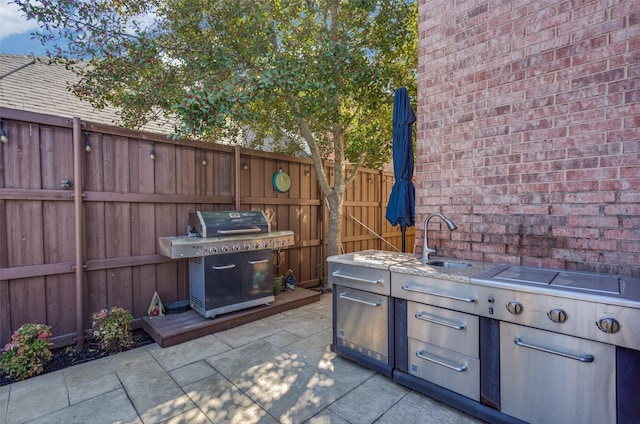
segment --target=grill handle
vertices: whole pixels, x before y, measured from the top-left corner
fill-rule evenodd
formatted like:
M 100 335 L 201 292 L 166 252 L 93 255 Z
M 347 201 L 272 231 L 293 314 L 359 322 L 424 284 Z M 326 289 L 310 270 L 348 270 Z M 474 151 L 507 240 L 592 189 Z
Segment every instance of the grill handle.
M 338 271 L 333 271 L 332 276 L 344 279 L 353 281 L 360 282 L 377 285 L 377 284 L 381 284 L 383 283 L 383 279 L 372 280 L 343 274 Z
M 421 311 L 414 314 L 417 319 L 437 324 L 458 330 L 462 330 L 466 328 L 466 323 L 452 320 L 450 320 L 429 314 L 423 311 Z
M 247 234 L 260 233 L 261 229 L 258 227 L 250 227 L 252 228 L 240 229 L 218 230 L 217 229 L 217 233 L 226 235 L 233 234 L 231 235 L 243 234 Z
M 268 262 L 268 259 L 264 259 L 260 260 L 255 260 L 249 261 L 247 262 L 251 265 L 254 265 Z
M 525 343 L 521 338 L 517 337 L 514 339 L 514 343 L 519 346 L 536 350 L 565 357 L 576 360 L 586 363 L 590 363 L 594 361 L 594 355 L 586 354 L 582 356 L 575 355 L 544 347 Z
M 221 270 L 232 269 L 236 267 L 236 265 L 234 264 L 227 264 L 229 265 L 224 265 L 212 266 L 212 269 L 215 270 Z
M 477 300 L 475 297 L 471 297 L 467 298 L 455 296 L 443 293 L 440 293 L 426 289 L 422 287 L 412 286 L 409 284 L 402 286 L 402 290 L 413 292 L 430 295 L 461 301 L 469 303 L 473 303 Z
M 418 350 L 420 351 L 416 351 L 416 356 L 422 359 L 445 367 L 453 370 L 457 372 L 463 372 L 467 370 L 467 364 L 454 364 L 446 362 L 440 358 L 434 356 L 423 350 Z
M 339 297 L 343 299 L 351 301 L 365 304 L 371 306 L 378 307 L 382 305 L 382 301 L 372 302 L 354 297 L 350 296 L 345 292 L 341 293 L 340 293 Z

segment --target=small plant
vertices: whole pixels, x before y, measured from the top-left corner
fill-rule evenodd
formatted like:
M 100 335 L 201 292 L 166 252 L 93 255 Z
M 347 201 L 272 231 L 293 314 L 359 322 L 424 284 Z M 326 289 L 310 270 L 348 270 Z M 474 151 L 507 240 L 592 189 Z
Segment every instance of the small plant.
M 92 314 L 92 325 L 93 335 L 100 343 L 100 348 L 107 351 L 118 352 L 122 351 L 130 347 L 133 342 L 133 337 L 131 327 L 133 320 L 132 314 L 127 310 L 117 307 L 105 308 Z
M 42 324 L 27 323 L 22 326 L 12 334 L 11 341 L 5 345 L 5 351 L 0 358 L 0 369 L 15 380 L 23 380 L 41 374 L 44 370 L 44 365 L 51 360 L 52 354 L 50 349 L 52 345 L 49 340 L 52 335 L 50 326 Z

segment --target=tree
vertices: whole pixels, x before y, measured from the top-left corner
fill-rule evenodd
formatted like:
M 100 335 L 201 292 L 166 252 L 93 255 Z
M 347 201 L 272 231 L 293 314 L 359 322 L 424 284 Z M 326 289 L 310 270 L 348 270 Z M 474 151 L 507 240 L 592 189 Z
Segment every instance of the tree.
M 210 140 L 241 136 L 244 128 L 250 128 L 261 141 L 268 137 L 302 139 L 310 149 L 320 186 L 329 206 L 328 255 L 340 253 L 343 195 L 361 165 L 379 168 L 390 159 L 392 102 L 395 88 L 405 85 L 415 96 L 417 56 L 417 13 L 415 0 L 169 0 L 96 0 L 15 0 L 29 19 L 37 19 L 41 30 L 34 35 L 45 41 L 57 40 L 57 46 L 47 55 L 64 62 L 82 77 L 72 90 L 99 108 L 110 104 L 117 107 L 126 126 L 135 127 L 161 115 L 177 118 L 174 135 Z M 324 173 L 323 158 L 335 161 L 333 181 Z

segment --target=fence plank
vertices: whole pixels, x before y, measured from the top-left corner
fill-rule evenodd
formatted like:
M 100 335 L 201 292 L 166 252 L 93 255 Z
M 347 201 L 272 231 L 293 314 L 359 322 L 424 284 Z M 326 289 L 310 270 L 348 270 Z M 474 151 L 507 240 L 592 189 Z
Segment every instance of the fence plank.
M 11 310 L 10 325 L 11 331 L 14 331 L 22 325 L 26 323 L 47 323 L 47 315 L 45 295 L 45 277 L 35 277 L 24 279 L 11 281 L 10 294 L 10 302 Z
M 76 320 L 75 312 L 76 308 L 75 301 L 75 277 L 72 273 L 67 275 L 59 275 L 49 276 L 45 278 L 46 302 L 46 320 L 47 324 L 52 326 L 52 332 L 55 334 L 63 334 L 75 332 L 75 318 Z

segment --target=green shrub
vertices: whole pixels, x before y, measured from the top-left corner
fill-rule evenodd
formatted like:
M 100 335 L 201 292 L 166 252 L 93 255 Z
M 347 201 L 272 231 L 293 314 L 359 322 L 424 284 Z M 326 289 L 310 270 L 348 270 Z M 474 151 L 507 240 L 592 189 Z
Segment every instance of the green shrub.
M 12 334 L 11 341 L 5 345 L 5 351 L 0 358 L 0 369 L 15 380 L 23 380 L 41 374 L 44 369 L 44 365 L 51 360 L 52 353 L 50 349 L 52 345 L 49 340 L 52 335 L 50 326 L 41 324 L 27 323 L 22 326 Z
M 100 343 L 100 349 L 113 352 L 120 352 L 130 347 L 133 342 L 133 337 L 131 327 L 133 320 L 133 315 L 128 311 L 118 307 L 105 308 L 92 314 L 92 325 L 93 335 Z

